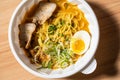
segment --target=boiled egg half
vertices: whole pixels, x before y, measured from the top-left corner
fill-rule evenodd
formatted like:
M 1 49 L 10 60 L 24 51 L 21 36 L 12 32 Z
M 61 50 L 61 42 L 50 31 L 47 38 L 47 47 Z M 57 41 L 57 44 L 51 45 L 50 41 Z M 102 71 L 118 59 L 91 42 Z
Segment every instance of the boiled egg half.
M 83 54 L 88 50 L 90 43 L 90 36 L 88 32 L 83 30 L 76 32 L 73 36 L 70 43 L 70 48 L 74 53 L 79 55 Z

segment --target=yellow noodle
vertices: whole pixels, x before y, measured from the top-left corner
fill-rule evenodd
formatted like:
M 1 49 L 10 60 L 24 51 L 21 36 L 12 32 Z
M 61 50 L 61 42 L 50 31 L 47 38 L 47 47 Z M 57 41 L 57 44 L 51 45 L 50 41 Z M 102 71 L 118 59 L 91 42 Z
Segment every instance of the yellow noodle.
M 44 24 L 40 26 L 40 28 L 37 32 L 38 36 L 37 34 L 38 39 L 38 43 L 42 50 L 44 46 L 46 41 L 48 40 L 49 42 L 51 38 L 54 42 L 60 42 L 62 43 L 64 47 L 69 49 L 70 47 L 70 43 L 67 45 L 65 44 L 69 43 L 65 40 L 68 38 L 69 39 L 73 38 L 72 37 L 77 31 L 82 30 L 87 30 L 85 31 L 89 32 L 88 24 L 89 26 L 88 22 L 85 17 L 83 12 L 76 6 L 78 5 L 74 5 L 68 2 L 66 1 L 68 0 L 50 0 L 51 2 L 55 2 L 57 4 L 58 8 L 57 8 L 55 13 L 51 16 L 53 16 L 53 18 L 51 18 L 44 23 Z M 53 26 L 53 24 L 56 28 L 57 29 L 53 31 L 55 32 L 51 35 L 49 34 L 49 30 L 50 26 Z M 77 58 L 72 58 L 75 59 Z

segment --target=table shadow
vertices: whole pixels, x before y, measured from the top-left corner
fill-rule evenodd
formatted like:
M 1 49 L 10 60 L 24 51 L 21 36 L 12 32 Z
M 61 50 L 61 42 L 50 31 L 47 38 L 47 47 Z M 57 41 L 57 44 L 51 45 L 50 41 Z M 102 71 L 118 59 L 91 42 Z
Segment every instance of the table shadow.
M 86 75 L 81 73 L 77 73 L 74 75 L 64 79 L 67 80 L 91 80 L 98 77 L 102 75 L 113 76 L 117 75 L 118 71 L 117 72 L 116 62 L 118 58 L 119 54 L 119 31 L 118 26 L 119 26 L 117 22 L 113 16 L 112 16 L 111 12 L 106 9 L 102 7 L 103 6 L 96 3 L 88 2 L 92 8 L 96 15 L 98 19 L 100 31 L 100 39 L 98 48 L 96 52 L 95 57 L 97 61 L 98 65 L 97 64 L 97 68 L 92 74 Z

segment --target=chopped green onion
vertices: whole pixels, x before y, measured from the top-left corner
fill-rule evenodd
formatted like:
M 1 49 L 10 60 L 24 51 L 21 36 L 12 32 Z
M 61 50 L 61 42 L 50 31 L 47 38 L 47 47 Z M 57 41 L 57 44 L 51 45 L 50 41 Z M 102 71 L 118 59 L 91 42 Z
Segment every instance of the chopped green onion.
M 65 24 L 65 20 L 60 19 L 60 24 L 63 26 Z
M 65 61 L 61 63 L 61 67 L 64 68 L 68 66 L 69 64 Z
M 52 62 L 50 60 L 47 67 L 47 68 L 51 68 L 52 66 Z
M 63 33 L 59 34 L 61 33 L 58 33 L 58 36 L 64 37 L 64 34 Z
M 55 34 L 54 33 L 57 29 L 58 28 L 54 25 L 50 25 L 48 29 L 49 34 L 51 35 Z

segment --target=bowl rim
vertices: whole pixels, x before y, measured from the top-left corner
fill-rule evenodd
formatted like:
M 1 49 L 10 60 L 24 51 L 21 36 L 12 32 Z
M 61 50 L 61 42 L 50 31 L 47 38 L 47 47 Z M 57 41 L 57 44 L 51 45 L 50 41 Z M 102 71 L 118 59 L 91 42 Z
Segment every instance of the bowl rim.
M 17 7 L 14 12 L 12 16 L 9 24 L 8 33 L 9 45 L 12 52 L 14 56 L 18 62 L 19 64 L 20 62 L 20 64 L 24 69 L 33 74 L 39 77 L 48 78 L 61 78 L 70 76 L 80 71 L 82 69 L 76 70 L 73 72 L 65 75 L 53 76 L 55 75 L 51 76 L 47 76 L 39 73 L 39 74 L 35 71 L 33 70 L 24 63 L 19 57 L 16 52 L 14 48 L 12 36 L 12 32 L 13 22 L 18 11 L 27 1 L 30 1 L 28 0 L 22 0 L 22 1 Z M 77 0 L 83 2 L 84 5 L 85 3 L 86 7 L 87 7 L 94 18 L 95 23 L 98 30 L 97 29 L 98 34 L 97 32 L 98 36 L 97 34 L 98 37 L 96 39 L 96 46 L 93 51 L 93 55 L 92 53 L 88 60 L 84 63 L 83 68 L 89 63 L 92 58 L 93 58 L 98 46 L 99 40 L 100 31 L 99 33 L 99 27 L 96 15 L 95 14 L 93 11 L 93 10 L 87 2 L 83 0 Z

